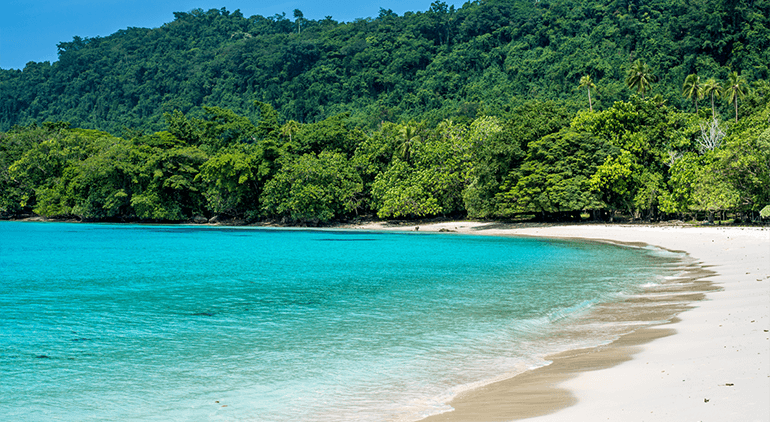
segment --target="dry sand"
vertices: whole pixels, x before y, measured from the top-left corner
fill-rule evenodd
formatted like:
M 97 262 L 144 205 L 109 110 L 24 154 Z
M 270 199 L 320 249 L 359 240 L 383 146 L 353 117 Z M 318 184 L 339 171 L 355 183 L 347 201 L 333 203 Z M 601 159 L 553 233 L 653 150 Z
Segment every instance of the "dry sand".
M 761 228 L 680 227 L 632 225 L 508 226 L 503 224 L 470 222 L 448 222 L 418 226 L 421 232 L 451 231 L 460 233 L 499 236 L 531 236 L 607 240 L 625 243 L 643 243 L 671 250 L 685 251 L 703 267 L 714 272 L 704 277 L 721 289 L 705 293 L 705 300 L 692 303 L 690 309 L 684 309 L 670 323 L 639 329 L 606 346 L 568 352 L 550 357 L 552 364 L 464 394 L 449 402 L 454 411 L 431 417 L 425 421 L 500 421 L 524 419 L 537 421 L 770 421 L 770 261 L 770 230 Z M 416 226 L 396 226 L 376 223 L 356 227 L 363 229 L 415 231 Z

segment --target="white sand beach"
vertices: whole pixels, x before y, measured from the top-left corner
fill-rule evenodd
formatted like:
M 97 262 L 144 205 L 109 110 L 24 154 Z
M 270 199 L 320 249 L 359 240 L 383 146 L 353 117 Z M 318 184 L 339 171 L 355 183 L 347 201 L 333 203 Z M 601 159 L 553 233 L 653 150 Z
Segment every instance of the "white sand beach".
M 770 230 L 766 228 L 666 226 L 648 225 L 579 225 L 523 226 L 473 222 L 446 222 L 418 226 L 421 232 L 450 231 L 469 234 L 503 236 L 530 236 L 605 240 L 627 243 L 641 242 L 671 250 L 684 251 L 706 268 L 716 273 L 707 278 L 721 289 L 707 293 L 705 300 L 693 303 L 693 308 L 680 313 L 671 323 L 638 330 L 605 347 L 575 352 L 571 356 L 555 358 L 551 369 L 535 370 L 460 396 L 450 403 L 456 410 L 427 420 L 488 421 L 525 419 L 539 421 L 770 421 L 770 274 Z M 363 229 L 392 230 L 416 230 L 415 226 L 397 226 L 374 223 L 356 227 Z M 527 391 L 527 386 L 539 383 L 548 386 L 547 390 Z M 517 394 L 526 394 L 526 406 L 517 405 Z

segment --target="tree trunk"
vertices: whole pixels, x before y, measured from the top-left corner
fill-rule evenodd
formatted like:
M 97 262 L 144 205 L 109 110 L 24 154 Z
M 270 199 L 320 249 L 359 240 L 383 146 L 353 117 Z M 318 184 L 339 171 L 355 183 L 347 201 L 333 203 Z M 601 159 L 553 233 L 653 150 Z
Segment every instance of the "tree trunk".
M 593 111 L 592 107 L 592 103 L 590 91 L 590 88 L 588 88 L 588 92 L 589 106 L 591 112 Z

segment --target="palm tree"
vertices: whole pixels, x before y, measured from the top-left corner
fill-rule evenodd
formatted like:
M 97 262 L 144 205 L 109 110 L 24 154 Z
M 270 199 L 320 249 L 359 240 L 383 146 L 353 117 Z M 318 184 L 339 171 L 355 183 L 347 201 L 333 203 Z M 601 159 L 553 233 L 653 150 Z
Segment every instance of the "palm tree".
M 744 88 L 747 83 L 743 77 L 739 76 L 737 72 L 733 72 L 728 75 L 728 79 L 726 87 L 724 91 L 724 98 L 729 102 L 734 104 L 735 112 L 735 121 L 738 122 L 738 109 L 737 102 L 739 97 L 742 98 L 745 94 Z
M 284 138 L 288 138 L 288 142 L 291 143 L 293 139 L 293 135 L 299 131 L 300 127 L 299 123 L 294 120 L 290 120 L 280 127 L 280 136 Z
M 654 81 L 655 83 L 657 79 L 652 73 L 650 66 L 643 62 L 640 59 L 634 62 L 628 72 L 626 83 L 631 89 L 636 89 L 637 93 L 641 93 L 642 97 L 644 98 L 646 92 Z
M 593 82 L 590 76 L 591 75 L 586 75 L 582 77 L 581 77 L 580 81 L 579 88 L 587 88 L 589 104 L 590 111 L 593 111 L 592 107 L 591 92 L 592 87 L 595 91 L 597 88 L 596 86 Z
M 409 164 L 415 144 L 421 140 L 420 132 L 420 128 L 411 123 L 401 127 L 400 134 L 402 138 L 402 142 L 398 148 L 398 152 L 402 160 Z
M 698 105 L 697 101 L 703 97 L 703 91 L 702 87 L 700 83 L 700 77 L 696 74 L 691 74 L 686 77 L 682 89 L 682 94 L 685 98 L 692 99 L 695 105 L 696 109 L 696 114 L 698 114 Z
M 293 16 L 295 17 L 297 23 L 298 29 L 298 34 L 302 33 L 301 32 L 301 21 L 304 17 L 304 14 L 299 9 L 295 9 L 293 12 Z
M 715 111 L 714 100 L 714 96 L 720 96 L 722 93 L 722 87 L 720 83 L 713 78 L 709 78 L 702 86 L 702 94 L 705 96 L 710 96 L 711 102 L 712 114 L 712 118 L 716 120 Z

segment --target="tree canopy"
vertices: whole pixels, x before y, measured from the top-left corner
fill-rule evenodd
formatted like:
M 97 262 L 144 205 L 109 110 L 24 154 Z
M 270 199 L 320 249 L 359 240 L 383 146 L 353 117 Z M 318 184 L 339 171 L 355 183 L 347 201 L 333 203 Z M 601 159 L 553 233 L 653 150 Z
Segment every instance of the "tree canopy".
M 102 38 L 78 38 L 60 44 L 57 63 L 31 63 L 22 71 L 0 70 L 0 218 L 33 214 L 98 221 L 203 221 L 217 216 L 242 221 L 275 220 L 291 224 L 319 224 L 364 216 L 389 219 L 437 217 L 574 219 L 612 218 L 621 213 L 634 219 L 703 218 L 726 212 L 752 220 L 770 203 L 770 43 L 769 0 L 692 2 L 655 0 L 643 4 L 612 1 L 470 1 L 458 10 L 436 1 L 428 11 L 399 15 L 383 9 L 378 17 L 343 23 L 329 18 L 314 22 L 295 9 L 293 22 L 282 15 L 265 18 L 217 9 L 174 14 L 175 20 L 156 29 L 130 28 Z M 710 112 L 699 102 L 708 96 Z
M 75 127 L 103 130 L 119 136 L 127 129 L 152 132 L 164 129 L 164 114 L 178 111 L 195 118 L 203 118 L 204 106 L 222 107 L 256 120 L 258 113 L 251 105 L 256 100 L 271 105 L 283 118 L 302 123 L 317 122 L 348 111 L 355 125 L 374 130 L 381 122 L 425 121 L 434 125 L 445 119 L 474 119 L 478 113 L 499 116 L 528 101 L 562 100 L 576 110 L 584 104 L 585 92 L 576 88 L 581 77 L 589 74 L 601 93 L 589 106 L 605 109 L 633 94 L 661 95 L 670 105 L 688 109 L 696 105 L 680 95 L 684 78 L 691 73 L 723 80 L 736 70 L 747 83 L 770 78 L 770 2 L 766 0 L 707 1 L 655 0 L 638 3 L 615 0 L 491 0 L 469 2 L 458 9 L 436 0 L 427 11 L 406 12 L 403 16 L 384 10 L 376 17 L 344 22 L 306 19 L 300 10 L 293 10 L 293 21 L 285 15 L 247 17 L 224 8 L 174 13 L 174 20 L 156 28 L 127 28 L 105 37 L 80 38 L 58 44 L 59 58 L 56 62 L 29 63 L 23 70 L 0 70 L 0 130 L 47 121 L 68 121 Z M 634 69 L 634 90 L 625 89 L 626 76 Z M 735 104 L 718 102 L 721 112 Z

